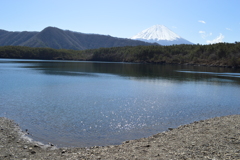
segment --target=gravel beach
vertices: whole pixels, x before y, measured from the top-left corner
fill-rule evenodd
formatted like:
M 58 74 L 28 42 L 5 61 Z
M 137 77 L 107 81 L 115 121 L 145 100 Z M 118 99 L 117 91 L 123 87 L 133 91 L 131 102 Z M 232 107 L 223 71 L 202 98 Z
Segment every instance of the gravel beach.
M 50 144 L 48 145 L 44 145 L 38 142 L 31 141 L 27 136 L 27 132 L 21 131 L 18 125 L 13 121 L 6 118 L 0 117 L 0 159 L 52 159 L 97 159 L 157 159 L 161 160 L 172 159 L 205 159 L 209 160 L 212 159 L 216 160 L 225 159 L 240 159 L 240 115 L 230 115 L 232 116 L 218 117 L 206 120 L 203 120 L 189 124 L 180 126 L 177 128 L 169 128 L 168 131 L 154 135 L 150 137 L 135 140 L 125 141 L 121 145 L 111 146 L 84 148 L 58 148 Z

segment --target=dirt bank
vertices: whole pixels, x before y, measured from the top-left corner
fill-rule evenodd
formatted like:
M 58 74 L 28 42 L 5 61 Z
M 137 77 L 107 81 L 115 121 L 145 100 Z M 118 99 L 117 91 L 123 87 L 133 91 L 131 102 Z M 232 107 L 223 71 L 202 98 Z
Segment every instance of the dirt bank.
M 19 127 L 11 120 L 4 118 L 0 118 L 0 159 L 76 159 L 165 159 L 216 159 L 240 159 L 240 115 L 231 115 L 233 116 L 218 117 L 181 126 L 175 129 L 171 129 L 167 132 L 159 133 L 150 137 L 134 140 L 127 141 L 120 145 L 116 146 L 95 147 L 87 148 L 59 148 L 49 145 L 43 145 L 39 143 L 31 141 L 25 136 L 26 132 L 20 131 Z

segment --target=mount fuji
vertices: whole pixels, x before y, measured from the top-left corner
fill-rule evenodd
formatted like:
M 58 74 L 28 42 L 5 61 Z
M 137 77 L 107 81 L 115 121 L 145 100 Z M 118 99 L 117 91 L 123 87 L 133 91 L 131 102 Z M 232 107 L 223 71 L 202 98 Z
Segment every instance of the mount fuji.
M 132 37 L 129 39 L 140 40 L 145 42 L 156 43 L 157 43 L 161 45 L 166 45 L 183 44 L 193 44 L 193 43 L 183 38 L 182 38 L 178 35 L 163 25 L 155 25 L 151 27 L 147 29 L 146 29 Z

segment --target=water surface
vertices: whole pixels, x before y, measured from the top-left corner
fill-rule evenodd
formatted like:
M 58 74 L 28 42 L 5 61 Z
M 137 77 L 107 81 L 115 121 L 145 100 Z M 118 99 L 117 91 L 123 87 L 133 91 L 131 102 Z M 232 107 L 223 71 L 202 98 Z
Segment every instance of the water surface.
M 75 146 L 82 147 L 100 145 L 106 145 L 119 144 L 126 140 L 146 137 L 166 130 L 170 127 L 176 127 L 180 125 L 203 119 L 219 116 L 235 114 L 240 114 L 240 71 L 235 69 L 169 65 L 138 64 L 122 63 L 92 62 L 64 61 L 27 60 L 5 59 L 0 59 L 0 116 L 4 116 L 14 120 L 19 123 L 22 129 L 28 129 L 33 139 L 45 143 L 51 142 L 60 147 L 65 146 Z

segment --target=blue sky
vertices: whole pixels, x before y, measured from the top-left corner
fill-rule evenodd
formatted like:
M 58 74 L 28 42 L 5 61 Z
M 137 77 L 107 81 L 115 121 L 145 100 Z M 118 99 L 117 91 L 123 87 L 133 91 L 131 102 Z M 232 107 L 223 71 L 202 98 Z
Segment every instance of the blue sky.
M 113 37 L 130 38 L 139 32 L 152 26 L 158 24 L 164 25 L 177 34 L 186 39 L 196 44 L 204 44 L 222 42 L 234 43 L 236 41 L 240 41 L 240 8 L 239 10 L 240 0 L 83 0 L 10 0 L 2 0 L 1 2 L 0 19 L 1 23 L 0 29 L 11 31 L 40 31 L 48 26 L 52 26 L 60 28 L 85 33 L 92 33 L 115 36 Z

